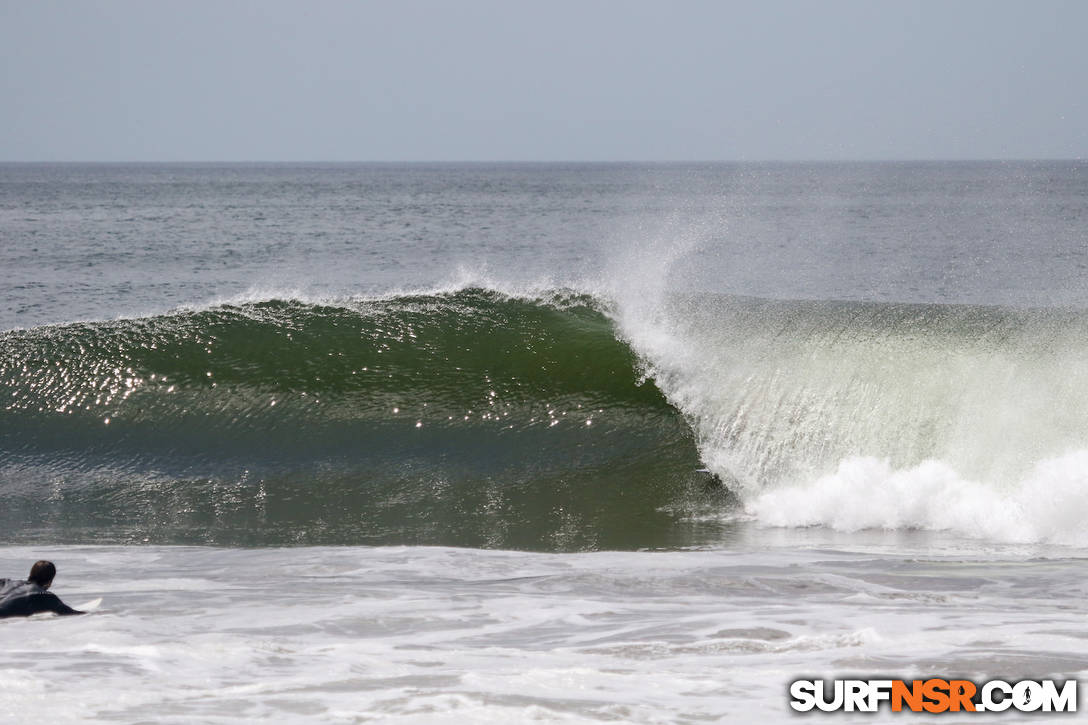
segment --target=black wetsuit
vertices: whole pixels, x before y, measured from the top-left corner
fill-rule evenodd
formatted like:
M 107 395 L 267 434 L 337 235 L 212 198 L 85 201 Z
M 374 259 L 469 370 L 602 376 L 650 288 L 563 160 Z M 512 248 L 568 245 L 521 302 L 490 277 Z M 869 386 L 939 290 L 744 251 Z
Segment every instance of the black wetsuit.
M 19 616 L 27 616 L 43 612 L 53 612 L 59 615 L 71 615 L 83 613 L 67 606 L 56 596 L 34 582 L 10 579 L 0 579 L 0 618 Z

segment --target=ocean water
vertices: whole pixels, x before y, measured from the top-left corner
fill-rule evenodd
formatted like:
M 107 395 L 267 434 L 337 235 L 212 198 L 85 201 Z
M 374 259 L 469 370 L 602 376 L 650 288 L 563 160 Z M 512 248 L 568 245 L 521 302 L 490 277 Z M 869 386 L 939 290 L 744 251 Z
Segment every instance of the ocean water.
M 31 561 L 48 556 L 60 568 L 55 591 L 73 605 L 102 596 L 103 606 L 85 618 L 0 622 L 0 717 L 35 711 L 72 722 L 738 722 L 789 719 L 788 681 L 815 676 L 1084 678 L 1088 502 L 1088 165 L 1082 162 L 816 164 L 0 165 L 0 576 L 23 576 Z

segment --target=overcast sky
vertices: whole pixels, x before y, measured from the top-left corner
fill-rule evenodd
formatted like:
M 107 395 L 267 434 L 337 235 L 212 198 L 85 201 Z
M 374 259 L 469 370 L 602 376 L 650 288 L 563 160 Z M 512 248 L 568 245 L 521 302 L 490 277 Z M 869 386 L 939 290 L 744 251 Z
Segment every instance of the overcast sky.
M 0 0 L 0 160 L 686 160 L 1056 158 L 1088 158 L 1088 1 L 908 1 L 687 2 L 466 0 L 325 2 L 272 0 L 92 1 Z

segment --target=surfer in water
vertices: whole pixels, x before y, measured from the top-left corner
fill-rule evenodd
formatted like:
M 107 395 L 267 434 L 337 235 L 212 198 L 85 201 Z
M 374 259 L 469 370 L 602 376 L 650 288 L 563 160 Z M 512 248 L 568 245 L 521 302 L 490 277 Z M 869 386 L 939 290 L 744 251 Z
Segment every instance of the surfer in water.
M 0 618 L 31 615 L 44 612 L 51 612 L 61 615 L 74 615 L 83 613 L 65 605 L 55 594 L 47 591 L 52 583 L 56 573 L 56 569 L 53 563 L 48 561 L 38 561 L 32 567 L 27 581 L 11 579 L 0 579 Z

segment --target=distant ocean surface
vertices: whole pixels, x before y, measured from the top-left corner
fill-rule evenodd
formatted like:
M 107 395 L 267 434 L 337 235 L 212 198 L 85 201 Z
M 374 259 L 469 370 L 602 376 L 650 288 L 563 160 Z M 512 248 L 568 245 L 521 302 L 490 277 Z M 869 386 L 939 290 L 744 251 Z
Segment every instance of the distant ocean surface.
M 231 722 L 246 720 L 337 722 L 685 722 L 788 718 L 787 681 L 816 674 L 1083 677 L 1088 553 L 1088 162 L 932 163 L 830 164 L 0 164 L 0 577 L 24 575 L 32 560 L 49 555 L 60 569 L 55 591 L 72 604 L 103 596 L 103 608 L 87 618 L 0 623 L 0 716 L 70 703 L 66 721 Z

